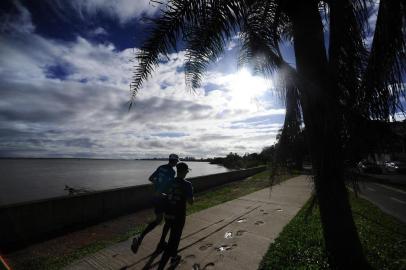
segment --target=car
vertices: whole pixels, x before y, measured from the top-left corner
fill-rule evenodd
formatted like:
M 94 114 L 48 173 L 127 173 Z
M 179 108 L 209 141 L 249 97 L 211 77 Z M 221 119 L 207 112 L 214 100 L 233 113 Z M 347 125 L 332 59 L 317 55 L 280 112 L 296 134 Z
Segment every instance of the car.
M 382 173 L 382 169 L 381 168 L 377 163 L 366 160 L 361 160 L 357 165 L 358 169 L 360 173 L 373 173 L 378 174 Z
M 385 171 L 389 173 L 406 173 L 406 162 L 398 161 L 387 161 L 386 163 L 385 161 L 384 167 Z

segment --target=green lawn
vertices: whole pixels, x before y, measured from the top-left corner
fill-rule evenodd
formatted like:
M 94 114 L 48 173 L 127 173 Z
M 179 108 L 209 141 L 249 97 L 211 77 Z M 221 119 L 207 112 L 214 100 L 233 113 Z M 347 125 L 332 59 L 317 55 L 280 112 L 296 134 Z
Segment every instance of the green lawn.
M 208 191 L 195 195 L 195 202 L 192 206 L 188 206 L 187 214 L 191 214 L 199 211 L 222 203 L 251 193 L 264 188 L 270 186 L 271 182 L 269 178 L 269 171 L 265 171 L 255 175 L 247 179 L 226 184 L 215 188 Z M 293 177 L 293 175 L 282 175 L 275 179 L 274 184 L 279 183 L 289 178 Z
M 199 211 L 222 203 L 270 186 L 269 171 L 265 171 L 244 180 L 229 183 L 195 195 L 195 202 L 192 206 L 188 206 L 187 213 L 188 215 Z M 16 262 L 13 269 L 28 269 L 32 270 L 55 269 L 59 269 L 87 255 L 98 251 L 112 244 L 126 240 L 142 230 L 145 226 L 139 226 L 133 228 L 125 233 L 107 241 L 98 241 L 78 249 L 71 253 L 63 256 L 34 257 L 20 262 Z M 273 183 L 278 183 L 292 177 L 292 175 L 280 175 Z
M 318 208 L 314 208 L 313 212 L 308 215 L 306 220 L 306 209 L 309 205 L 309 201 L 283 230 L 273 244 L 271 244 L 259 268 L 260 270 L 269 269 L 329 269 L 328 263 L 324 250 L 324 244 Z M 355 197 L 351 192 L 350 199 L 354 218 L 362 243 L 366 257 L 370 264 L 376 269 L 406 269 L 406 225 L 386 214 L 366 200 Z

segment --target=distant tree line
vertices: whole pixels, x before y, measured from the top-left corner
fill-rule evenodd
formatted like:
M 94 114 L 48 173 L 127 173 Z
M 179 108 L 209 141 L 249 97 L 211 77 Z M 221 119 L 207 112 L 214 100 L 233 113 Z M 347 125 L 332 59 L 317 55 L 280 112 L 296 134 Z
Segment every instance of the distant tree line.
M 256 153 L 247 153 L 242 156 L 241 156 L 237 153 L 230 152 L 226 157 L 216 157 L 212 159 L 209 160 L 211 164 L 218 164 L 230 169 L 241 169 L 250 168 L 258 166 L 267 164 L 269 162 L 268 157 L 264 156 L 262 151 L 260 154 Z
M 217 157 L 204 160 L 208 161 L 212 164 L 219 164 L 230 169 L 242 169 L 254 167 L 262 165 L 273 165 L 284 168 L 291 169 L 301 170 L 303 166 L 303 162 L 309 159 L 309 152 L 306 143 L 304 129 L 299 129 L 295 132 L 285 133 L 281 129 L 276 137 L 277 141 L 274 145 L 264 147 L 260 153 L 246 153 L 241 156 L 237 153 L 230 152 L 226 157 Z

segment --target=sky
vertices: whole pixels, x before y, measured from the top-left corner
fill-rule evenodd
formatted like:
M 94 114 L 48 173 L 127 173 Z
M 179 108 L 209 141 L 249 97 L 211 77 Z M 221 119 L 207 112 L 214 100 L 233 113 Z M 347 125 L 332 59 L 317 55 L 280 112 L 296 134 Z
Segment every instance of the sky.
M 132 109 L 128 111 L 130 98 L 130 83 L 134 66 L 133 57 L 147 36 L 149 27 L 142 18 L 157 16 L 160 7 L 147 0 L 85 0 L 49 0 L 35 1 L 2 0 L 0 4 L 0 157 L 112 158 L 117 159 L 164 157 L 171 153 L 199 158 L 224 156 L 230 152 L 245 153 L 259 152 L 265 147 L 275 143 L 278 131 L 283 125 L 285 110 L 275 83 L 275 78 L 264 78 L 253 75 L 248 68 L 236 68 L 239 45 L 237 36 L 230 41 L 223 56 L 209 67 L 203 79 L 202 87 L 193 92 L 187 89 L 183 72 L 185 53 L 181 48 L 169 55 L 169 59 L 162 62 L 139 92 Z M 291 45 L 287 44 L 281 48 L 287 62 L 294 64 L 294 56 Z M 371 27 L 375 22 L 377 16 L 371 16 Z
M 148 0 L 133 0 L 111 1 L 107 0 L 35 1 L 12 1 L 1 1 L 0 34 L 0 157 L 126 158 L 139 158 L 164 157 L 173 152 L 182 156 L 206 157 L 223 156 L 230 152 L 245 153 L 259 152 L 263 147 L 273 145 L 278 130 L 282 127 L 285 112 L 283 104 L 271 78 L 266 79 L 254 75 L 246 68 L 237 69 L 238 38 L 230 40 L 224 55 L 208 69 L 204 77 L 202 87 L 191 93 L 187 88 L 183 71 L 185 52 L 180 50 L 169 55 L 169 61 L 163 61 L 137 95 L 134 106 L 129 110 L 130 90 L 129 86 L 134 64 L 131 60 L 145 38 L 148 28 L 143 17 L 155 17 L 159 7 L 150 4 Z

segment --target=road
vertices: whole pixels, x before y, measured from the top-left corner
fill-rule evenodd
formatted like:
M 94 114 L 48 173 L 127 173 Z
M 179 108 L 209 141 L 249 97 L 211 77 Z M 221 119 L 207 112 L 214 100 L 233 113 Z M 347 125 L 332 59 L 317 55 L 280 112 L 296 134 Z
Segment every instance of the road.
M 370 201 L 377 206 L 382 210 L 387 213 L 397 218 L 406 224 L 406 191 L 401 190 L 396 188 L 378 183 L 364 182 L 359 183 L 360 189 L 360 196 L 365 198 Z
M 383 183 L 387 182 L 387 183 L 399 185 L 406 185 L 406 175 L 404 174 L 365 174 L 366 176 L 371 177 Z

